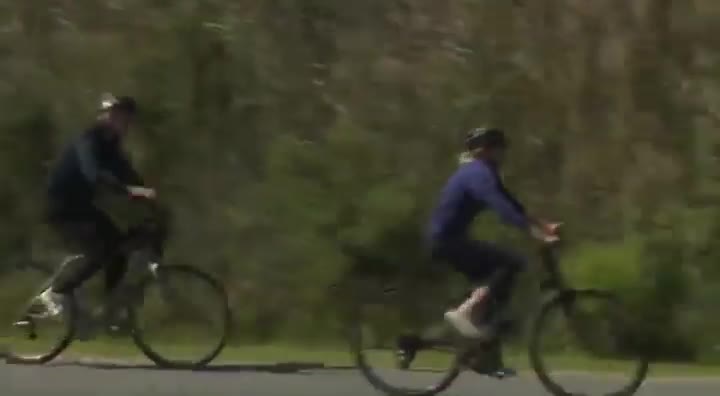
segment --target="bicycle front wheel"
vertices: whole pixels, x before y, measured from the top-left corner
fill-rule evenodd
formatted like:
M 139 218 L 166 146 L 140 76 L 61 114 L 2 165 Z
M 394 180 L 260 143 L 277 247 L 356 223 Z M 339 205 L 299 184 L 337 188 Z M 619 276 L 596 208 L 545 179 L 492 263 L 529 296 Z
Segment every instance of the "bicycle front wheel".
M 161 367 L 178 368 L 197 368 L 205 366 L 217 357 L 224 347 L 229 333 L 230 321 L 230 312 L 228 300 L 223 286 L 216 280 L 207 274 L 192 267 L 180 266 L 160 266 L 155 273 L 147 278 L 141 285 L 139 296 L 142 300 L 130 306 L 129 312 L 133 328 L 133 338 L 136 344 L 147 357 Z
M 535 320 L 530 341 L 530 361 L 543 386 L 555 396 L 585 395 L 612 396 L 631 396 L 638 390 L 647 375 L 649 363 L 643 354 L 636 320 L 619 301 L 616 297 L 609 293 L 595 290 L 562 292 L 544 304 Z

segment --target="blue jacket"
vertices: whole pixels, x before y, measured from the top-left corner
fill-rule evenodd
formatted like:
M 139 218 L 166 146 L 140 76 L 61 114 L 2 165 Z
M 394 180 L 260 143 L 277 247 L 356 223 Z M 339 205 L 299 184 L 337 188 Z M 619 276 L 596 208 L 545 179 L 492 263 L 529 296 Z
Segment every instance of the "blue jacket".
M 52 204 L 62 206 L 83 207 L 92 203 L 98 186 L 104 185 L 124 193 L 126 185 L 142 185 L 142 180 L 131 164 L 121 147 L 119 138 L 106 130 L 104 126 L 99 124 L 92 127 L 79 136 L 66 147 L 59 160 L 50 172 L 48 186 L 48 198 Z
M 524 208 L 505 188 L 496 170 L 492 165 L 480 160 L 475 160 L 463 165 L 455 172 L 446 184 L 441 193 L 439 201 L 432 213 L 428 229 L 428 238 L 432 241 L 440 241 L 466 237 L 471 224 L 476 216 L 483 210 L 488 208 L 498 213 L 503 221 L 523 229 L 529 227 L 529 221 Z

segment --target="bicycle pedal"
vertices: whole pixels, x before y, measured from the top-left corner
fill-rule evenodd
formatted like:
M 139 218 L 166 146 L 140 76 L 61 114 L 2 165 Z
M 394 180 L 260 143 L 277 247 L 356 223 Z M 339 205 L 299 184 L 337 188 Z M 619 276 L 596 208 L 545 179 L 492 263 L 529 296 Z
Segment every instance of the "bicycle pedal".
M 38 336 L 36 331 L 34 322 L 28 319 L 23 319 L 13 323 L 13 327 L 15 327 L 27 332 L 27 339 L 32 340 L 37 340 Z
M 131 332 L 128 327 L 127 327 L 120 325 L 108 325 L 110 326 L 106 326 L 105 330 L 107 335 L 111 337 L 118 337 L 116 338 L 130 336 Z
M 415 358 L 415 351 L 405 351 L 401 350 L 396 353 L 398 368 L 402 370 L 408 370 Z
M 422 344 L 420 337 L 413 335 L 406 335 L 398 338 L 396 355 L 398 367 L 403 370 L 407 370 L 415 359 L 417 351 L 421 348 Z
M 516 377 L 519 374 L 513 369 L 507 368 L 503 368 L 505 369 L 498 370 L 495 372 L 490 374 L 490 376 L 500 380 Z
M 503 380 L 515 377 L 518 375 L 517 371 L 513 369 L 509 368 L 490 368 L 485 365 L 477 365 L 475 366 L 469 366 L 469 368 L 477 374 L 489 377 L 495 379 L 499 380 Z
M 26 319 L 25 319 L 13 323 L 13 327 L 27 328 L 32 326 L 32 322 Z

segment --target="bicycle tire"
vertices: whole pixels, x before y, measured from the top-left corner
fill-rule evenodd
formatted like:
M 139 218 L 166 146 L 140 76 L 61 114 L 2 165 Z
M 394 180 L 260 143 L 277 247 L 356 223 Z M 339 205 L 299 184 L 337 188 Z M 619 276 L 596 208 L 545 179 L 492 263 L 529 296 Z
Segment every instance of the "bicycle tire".
M 566 309 L 568 303 L 573 304 L 580 300 L 596 299 L 606 301 L 614 307 L 624 313 L 625 311 L 617 297 L 611 293 L 599 290 L 568 290 L 559 293 L 542 305 L 533 321 L 529 351 L 531 365 L 538 378 L 548 392 L 556 396 L 574 396 L 578 394 L 567 391 L 553 379 L 551 374 L 545 364 L 540 348 L 542 336 L 548 319 L 553 311 Z M 602 396 L 630 396 L 636 393 L 646 379 L 649 369 L 649 360 L 642 355 L 637 357 L 636 366 L 629 383 L 618 391 L 607 393 Z
M 25 356 L 14 352 L 10 345 L 5 352 L 6 363 L 15 364 L 35 364 L 40 365 L 48 363 L 56 358 L 70 346 L 74 339 L 76 330 L 77 316 L 77 302 L 74 294 L 69 294 L 64 297 L 62 319 L 64 326 L 64 331 L 57 343 L 53 345 L 49 351 L 37 355 Z M 23 313 L 20 320 L 27 320 L 34 326 L 35 319 Z
M 219 308 L 222 313 L 222 333 L 216 345 L 205 355 L 197 359 L 180 361 L 166 358 L 159 353 L 145 340 L 143 331 L 137 325 L 137 317 L 136 306 L 132 303 L 127 309 L 132 329 L 132 336 L 133 340 L 143 354 L 160 367 L 178 369 L 195 369 L 204 367 L 215 359 L 221 353 L 225 346 L 230 332 L 231 322 L 231 313 L 226 292 L 222 284 L 209 275 L 193 267 L 178 265 L 160 266 L 157 270 L 158 276 L 172 276 L 172 274 L 181 274 L 193 277 L 209 285 L 218 297 Z M 147 289 L 157 281 L 156 277 L 149 275 L 140 283 L 141 295 L 145 295 Z
M 438 382 L 431 386 L 419 389 L 395 386 L 385 381 L 381 377 L 367 360 L 363 351 L 362 329 L 363 325 L 361 310 L 359 308 L 356 312 L 356 321 L 350 328 L 349 333 L 351 351 L 353 355 L 355 365 L 363 376 L 370 384 L 374 389 L 391 396 L 434 396 L 448 389 L 461 373 L 463 367 L 462 358 L 466 350 L 460 347 L 455 353 L 455 357 L 451 366 L 445 374 Z

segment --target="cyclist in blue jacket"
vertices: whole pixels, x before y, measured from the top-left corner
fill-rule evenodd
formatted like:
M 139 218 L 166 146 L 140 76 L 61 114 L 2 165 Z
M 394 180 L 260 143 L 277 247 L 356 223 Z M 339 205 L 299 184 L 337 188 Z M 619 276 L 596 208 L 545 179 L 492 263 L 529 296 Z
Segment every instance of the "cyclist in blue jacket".
M 558 225 L 533 218 L 505 187 L 499 174 L 508 144 L 504 131 L 494 128 L 476 128 L 469 132 L 466 139 L 466 152 L 459 168 L 450 178 L 443 188 L 438 202 L 431 216 L 427 233 L 427 239 L 434 259 L 450 263 L 454 269 L 467 277 L 476 287 L 468 300 L 459 306 L 446 312 L 445 318 L 456 330 L 466 337 L 485 339 L 495 338 L 495 312 L 509 301 L 515 276 L 525 267 L 525 259 L 520 255 L 491 242 L 475 240 L 468 235 L 470 226 L 477 215 L 487 209 L 494 211 L 507 223 L 549 242 L 557 239 Z

